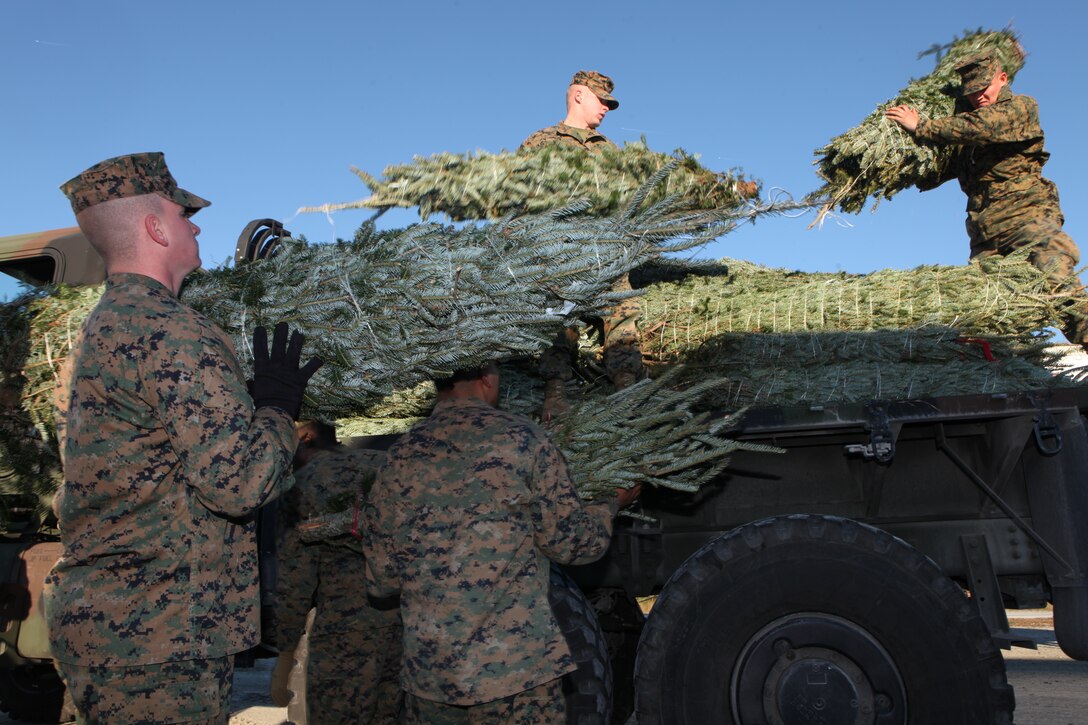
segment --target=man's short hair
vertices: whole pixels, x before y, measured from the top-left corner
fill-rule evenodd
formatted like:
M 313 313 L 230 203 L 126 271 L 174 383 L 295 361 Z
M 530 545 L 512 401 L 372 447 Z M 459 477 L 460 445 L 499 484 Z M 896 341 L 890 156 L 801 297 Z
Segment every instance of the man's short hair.
M 163 152 L 145 152 L 115 157 L 98 163 L 61 185 L 61 189 L 68 198 L 76 215 L 99 203 L 119 199 L 154 194 L 183 206 L 189 216 L 212 203 L 179 187 L 166 165 Z
M 469 381 L 481 379 L 486 375 L 492 373 L 496 373 L 498 369 L 497 364 L 492 361 L 481 366 L 456 370 L 450 376 L 443 378 L 435 378 L 434 382 L 436 387 L 439 392 L 451 390 L 457 382 Z

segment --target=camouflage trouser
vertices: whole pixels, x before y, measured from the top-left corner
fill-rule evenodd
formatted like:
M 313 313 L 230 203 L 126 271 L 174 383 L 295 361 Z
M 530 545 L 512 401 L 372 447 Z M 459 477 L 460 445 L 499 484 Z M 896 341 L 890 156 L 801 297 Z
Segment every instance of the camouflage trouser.
M 225 725 L 229 722 L 233 672 L 233 660 L 230 656 L 208 660 L 191 660 L 125 667 L 111 666 L 84 666 L 67 663 L 55 663 L 71 695 L 78 713 L 77 722 L 91 724 L 183 723 Z
M 617 389 L 625 388 L 645 375 L 637 323 L 640 315 L 640 305 L 637 296 L 621 300 L 603 319 L 603 364 L 606 372 Z M 565 382 L 573 378 L 573 365 L 577 355 L 578 340 L 576 332 L 568 328 L 558 334 L 552 346 L 541 355 L 538 370 L 545 383 L 544 418 L 564 413 L 570 408 L 564 397 Z M 632 290 L 628 275 L 624 276 L 613 285 L 612 290 L 618 292 L 628 292 Z
M 1028 260 L 1047 275 L 1053 290 L 1081 298 L 1068 307 L 1062 323 L 1062 331 L 1070 342 L 1081 344 L 1088 342 L 1088 296 L 1076 275 L 1077 266 L 1079 262 L 1079 251 L 1074 241 L 1062 229 L 1062 216 L 1058 213 L 1039 216 L 1029 220 L 992 239 L 981 240 L 976 236 L 972 239 L 971 258 L 1009 254 L 1028 245 L 1034 245 L 1028 252 Z
M 640 303 L 638 297 L 631 297 L 620 301 L 608 316 L 604 318 L 604 348 L 603 361 L 605 369 L 617 389 L 623 389 L 645 375 L 637 323 L 640 316 Z M 614 284 L 612 290 L 619 292 L 627 292 L 632 290 L 628 274 L 624 276 Z
M 408 725 L 560 725 L 566 722 L 566 708 L 562 690 L 562 679 L 559 678 L 522 692 L 491 702 L 469 706 L 462 706 L 439 703 L 417 697 L 409 693 L 404 696 Z
M 361 632 L 311 633 L 306 676 L 306 699 L 308 725 L 336 725 L 347 723 L 392 725 L 399 722 L 403 696 L 399 681 L 402 647 L 402 628 L 398 615 L 392 622 L 371 621 L 374 626 Z
M 573 328 L 565 328 L 557 334 L 551 347 L 541 354 L 538 364 L 538 372 L 545 382 L 544 398 L 540 417 L 546 422 L 559 417 L 566 413 L 570 407 L 565 395 L 566 383 L 574 377 L 574 368 L 578 347 L 578 331 Z

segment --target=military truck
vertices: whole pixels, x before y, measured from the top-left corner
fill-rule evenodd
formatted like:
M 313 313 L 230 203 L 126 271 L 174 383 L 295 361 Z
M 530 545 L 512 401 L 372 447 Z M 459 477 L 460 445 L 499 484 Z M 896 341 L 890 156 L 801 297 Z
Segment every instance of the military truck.
M 1058 644 L 1072 658 L 1088 660 L 1088 532 L 1081 523 L 1088 506 L 1088 389 L 749 410 L 737 437 L 780 446 L 784 456 L 738 453 L 720 483 L 692 496 L 663 490 L 643 492 L 642 509 L 657 521 L 619 527 L 606 559 L 573 573 L 584 588 L 613 587 L 631 596 L 658 595 L 640 635 L 633 671 L 633 704 L 641 723 L 1011 723 L 1014 701 L 998 647 L 1034 645 L 1011 634 L 1004 608 L 1052 606 Z
M 785 449 L 782 456 L 739 452 L 719 481 L 696 494 L 645 490 L 639 505 L 647 520 L 621 519 L 608 555 L 595 564 L 565 570 L 592 601 L 599 621 L 570 627 L 583 637 L 580 673 L 569 683 L 572 721 L 594 723 L 623 722 L 633 710 L 639 723 L 913 723 L 1012 723 L 1014 701 L 999 648 L 1032 645 L 1011 633 L 1004 608 L 1053 606 L 1057 642 L 1070 657 L 1088 660 L 1088 532 L 1078 522 L 1088 509 L 1088 388 L 1028 392 L 751 409 L 744 415 L 737 437 Z M 242 233 L 236 259 L 254 259 L 274 253 L 279 230 L 259 223 Z M 657 597 L 646 617 L 635 600 Z M 3 612 L 9 625 L 33 626 Z M 599 645 L 603 638 L 610 646 L 608 663 Z M 573 611 L 585 608 L 563 593 Z

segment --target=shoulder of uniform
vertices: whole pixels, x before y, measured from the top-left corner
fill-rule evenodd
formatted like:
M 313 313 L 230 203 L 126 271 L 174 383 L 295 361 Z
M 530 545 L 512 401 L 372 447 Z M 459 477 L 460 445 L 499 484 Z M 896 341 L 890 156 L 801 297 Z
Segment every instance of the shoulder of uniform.
M 532 147 L 554 139 L 560 135 L 559 126 L 555 125 L 543 128 L 529 135 L 521 145 L 521 147 Z

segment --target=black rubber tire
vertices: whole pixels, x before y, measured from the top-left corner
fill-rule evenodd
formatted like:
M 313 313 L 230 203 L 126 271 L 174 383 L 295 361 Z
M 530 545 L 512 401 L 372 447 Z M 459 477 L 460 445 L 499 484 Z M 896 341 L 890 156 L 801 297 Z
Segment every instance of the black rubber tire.
M 1088 660 L 1088 587 L 1054 587 L 1052 591 L 1054 628 L 1057 641 L 1063 652 L 1071 658 L 1082 661 Z
M 592 605 L 574 582 L 557 567 L 552 565 L 548 600 L 579 669 L 563 677 L 563 690 L 567 708 L 567 723 L 579 725 L 609 725 L 612 711 L 612 672 L 605 638 L 600 628 Z
M 640 640 L 635 676 L 637 723 L 644 725 L 833 722 L 926 725 L 971 723 L 977 725 L 1012 723 L 1014 700 L 1003 659 L 971 601 L 932 561 L 905 542 L 876 528 L 836 516 L 794 515 L 767 519 L 740 527 L 711 542 L 690 557 L 670 578 L 654 605 Z
M 35 664 L 0 670 L 0 709 L 8 714 L 12 720 L 36 723 L 60 723 L 74 720 L 76 712 L 62 680 L 54 668 L 47 664 Z

